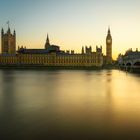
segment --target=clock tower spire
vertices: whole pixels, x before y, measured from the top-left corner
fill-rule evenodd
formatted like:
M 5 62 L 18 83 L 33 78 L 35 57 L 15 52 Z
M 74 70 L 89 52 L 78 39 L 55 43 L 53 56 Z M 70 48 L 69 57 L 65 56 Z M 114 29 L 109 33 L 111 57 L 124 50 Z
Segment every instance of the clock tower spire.
M 106 62 L 107 64 L 111 64 L 112 62 L 112 38 L 110 28 L 109 26 L 108 31 L 106 39 Z

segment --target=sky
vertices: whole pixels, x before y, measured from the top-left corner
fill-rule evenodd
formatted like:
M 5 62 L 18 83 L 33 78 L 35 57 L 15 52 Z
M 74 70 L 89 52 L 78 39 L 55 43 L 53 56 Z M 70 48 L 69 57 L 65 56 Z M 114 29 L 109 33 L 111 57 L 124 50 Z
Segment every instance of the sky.
M 0 27 L 7 30 L 7 26 L 6 22 L 10 20 L 10 27 L 13 32 L 15 28 L 17 36 L 17 46 L 25 46 L 28 48 L 44 48 L 45 43 L 48 32 L 51 44 L 59 45 L 62 50 L 75 50 L 76 53 L 81 52 L 82 46 L 92 46 L 94 52 L 97 44 L 98 46 L 102 45 L 104 55 L 106 52 L 106 38 L 108 27 L 110 27 L 113 40 L 113 45 L 112 43 L 113 51 L 113 58 L 116 59 L 119 53 L 123 53 L 131 47 L 134 51 L 137 47 L 140 51 L 140 0 L 0 0 Z

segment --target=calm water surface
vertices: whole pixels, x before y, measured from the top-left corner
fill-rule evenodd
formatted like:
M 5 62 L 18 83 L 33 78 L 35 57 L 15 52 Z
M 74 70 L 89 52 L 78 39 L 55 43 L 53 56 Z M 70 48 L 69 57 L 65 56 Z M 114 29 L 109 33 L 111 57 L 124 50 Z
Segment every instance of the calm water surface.
M 73 140 L 106 139 L 110 140 L 119 139 L 133 139 L 131 140 L 140 139 L 140 75 L 127 73 L 116 70 L 105 70 L 101 71 L 67 70 L 50 71 L 42 70 L 39 71 L 35 70 L 0 70 L 0 136 L 2 140 L 6 139 L 11 140 L 18 139 L 33 140 L 31 139 L 61 140 L 65 139 L 68 140 Z

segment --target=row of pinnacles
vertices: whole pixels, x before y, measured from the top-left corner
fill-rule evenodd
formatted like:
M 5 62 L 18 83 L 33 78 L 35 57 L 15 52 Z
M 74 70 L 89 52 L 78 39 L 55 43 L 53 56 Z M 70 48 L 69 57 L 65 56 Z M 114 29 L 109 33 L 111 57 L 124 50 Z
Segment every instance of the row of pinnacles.
M 9 26 L 7 32 L 4 32 L 4 30 L 2 27 L 1 34 L 1 50 L 2 54 L 15 54 L 16 52 L 16 33 L 14 29 L 13 34 L 12 34 L 10 29 Z
M 90 47 L 84 46 L 86 47 L 82 47 L 82 54 L 89 54 L 93 53 L 91 45 Z M 98 47 L 97 45 L 96 48 L 96 52 L 98 52 L 102 53 L 102 46 Z

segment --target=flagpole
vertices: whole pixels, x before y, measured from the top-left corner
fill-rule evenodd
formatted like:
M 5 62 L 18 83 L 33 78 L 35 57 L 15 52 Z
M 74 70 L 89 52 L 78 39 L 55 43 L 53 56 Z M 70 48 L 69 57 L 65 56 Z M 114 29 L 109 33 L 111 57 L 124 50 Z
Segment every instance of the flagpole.
M 9 30 L 9 21 L 7 21 L 8 28 Z

